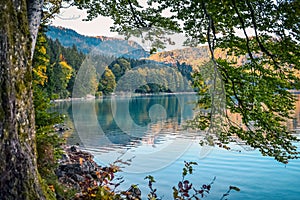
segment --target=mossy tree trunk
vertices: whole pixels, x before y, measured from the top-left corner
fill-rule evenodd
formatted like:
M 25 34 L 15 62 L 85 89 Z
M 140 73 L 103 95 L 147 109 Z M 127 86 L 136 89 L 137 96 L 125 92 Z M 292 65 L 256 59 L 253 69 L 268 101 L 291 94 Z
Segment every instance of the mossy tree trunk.
M 34 112 L 32 100 L 31 69 L 31 48 L 34 40 L 30 28 L 30 16 L 27 11 L 30 10 L 29 3 L 34 1 L 28 0 L 0 0 L 0 84 L 0 176 L 0 199 L 26 200 L 45 199 L 39 181 L 37 169 L 35 140 L 34 119 Z M 33 12 L 40 12 L 38 9 Z

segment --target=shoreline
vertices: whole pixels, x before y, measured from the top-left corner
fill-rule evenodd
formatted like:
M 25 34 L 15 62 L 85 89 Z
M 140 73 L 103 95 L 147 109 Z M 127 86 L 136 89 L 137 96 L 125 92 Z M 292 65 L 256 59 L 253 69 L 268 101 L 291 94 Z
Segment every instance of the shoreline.
M 124 182 L 123 177 L 115 174 L 121 171 L 119 164 L 122 162 L 117 160 L 113 163 L 107 166 L 102 166 L 98 164 L 94 159 L 94 157 L 91 153 L 86 151 L 78 146 L 70 145 L 63 145 L 61 147 L 63 151 L 62 158 L 58 160 L 58 167 L 55 173 L 58 179 L 58 182 L 67 188 L 75 191 L 74 198 L 79 200 L 86 199 L 93 199 L 96 197 L 100 198 L 103 194 L 99 193 L 99 191 L 104 191 L 100 189 L 105 189 L 107 197 L 115 197 L 115 195 L 122 195 L 124 198 L 121 199 L 134 199 L 141 200 L 141 192 L 139 188 L 134 189 L 132 186 L 128 189 L 117 193 L 114 192 L 120 184 Z
M 177 92 L 173 93 L 143 93 L 145 94 L 139 93 L 113 93 L 109 95 L 100 96 L 99 98 L 94 97 L 96 96 L 90 95 L 86 97 L 74 98 L 70 97 L 65 99 L 58 99 L 50 100 L 51 103 L 65 102 L 76 101 L 87 101 L 96 100 L 100 100 L 104 98 L 115 97 L 138 97 L 159 96 L 178 95 L 193 95 L 191 94 L 197 95 L 197 92 Z

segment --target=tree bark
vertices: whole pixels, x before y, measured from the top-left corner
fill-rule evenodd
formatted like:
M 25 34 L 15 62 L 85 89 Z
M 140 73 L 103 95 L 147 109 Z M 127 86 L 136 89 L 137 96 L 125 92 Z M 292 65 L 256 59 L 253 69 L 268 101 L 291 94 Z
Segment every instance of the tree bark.
M 31 44 L 31 57 L 32 59 L 35 47 L 38 34 L 38 30 L 42 19 L 42 9 L 44 2 L 44 0 L 27 0 L 27 11 L 29 30 L 32 41 Z
M 32 41 L 29 30 L 28 19 L 27 5 L 25 0 L 1 0 L 0 3 L 0 88 L 0 157 L 1 161 L 0 168 L 0 199 L 26 200 L 41 199 L 45 199 L 38 177 L 36 158 L 34 113 L 32 100 L 31 53 L 31 45 Z

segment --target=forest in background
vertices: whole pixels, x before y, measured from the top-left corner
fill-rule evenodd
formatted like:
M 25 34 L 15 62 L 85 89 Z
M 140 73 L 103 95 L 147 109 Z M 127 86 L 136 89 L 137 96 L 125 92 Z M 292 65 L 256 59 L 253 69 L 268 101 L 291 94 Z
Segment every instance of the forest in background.
M 185 48 L 169 51 L 159 52 L 151 55 L 135 42 L 100 36 L 94 37 L 84 36 L 79 34 L 73 30 L 61 27 L 48 26 L 39 40 L 44 49 L 40 54 L 45 57 L 47 62 L 42 63 L 34 62 L 34 68 L 40 68 L 44 66 L 43 70 L 34 69 L 40 73 L 36 76 L 44 77 L 43 88 L 51 99 L 63 99 L 71 97 L 75 97 L 80 98 L 88 95 L 97 96 L 108 95 L 114 92 L 127 93 L 154 93 L 191 92 L 193 83 L 192 74 L 198 71 L 209 62 L 209 50 L 207 46 Z M 215 56 L 219 58 L 227 58 L 235 61 L 237 66 L 244 64 L 248 59 L 244 56 L 228 56 L 228 54 L 220 49 L 216 49 Z M 76 88 L 73 92 L 75 81 L 77 81 Z
M 63 99 L 71 97 L 85 97 L 88 95 L 97 95 L 95 96 L 109 95 L 115 91 L 125 93 L 158 93 L 165 92 L 169 93 L 178 92 L 191 92 L 192 77 L 193 69 L 192 65 L 185 63 L 186 59 L 178 60 L 174 60 L 174 62 L 167 62 L 166 60 L 157 58 L 140 58 L 140 55 L 129 53 L 120 57 L 107 53 L 96 52 L 87 54 L 88 51 L 80 51 L 88 44 L 92 44 L 101 43 L 99 37 L 92 40 L 91 37 L 81 36 L 72 30 L 59 28 L 54 29 L 57 36 L 55 40 L 53 36 L 48 37 L 47 27 L 44 32 L 39 35 L 37 50 L 40 49 L 37 54 L 33 63 L 35 81 L 41 83 L 40 86 L 46 93 L 50 99 Z M 108 45 L 101 46 L 100 51 L 109 52 L 120 48 L 119 44 L 120 40 L 109 39 L 113 41 L 109 50 L 104 48 Z M 189 56 L 194 55 L 199 56 L 199 50 L 206 52 L 206 49 L 197 48 L 188 53 Z M 160 57 L 168 57 L 170 52 L 160 53 Z M 138 45 L 132 42 L 128 42 L 128 48 Z M 75 81 L 77 81 L 76 87 L 76 91 L 73 93 Z M 53 27 L 50 27 L 50 35 L 53 34 Z M 69 41 L 80 41 L 77 45 Z M 72 35 L 76 35 L 77 39 L 72 38 Z M 70 32 L 70 37 L 67 36 Z

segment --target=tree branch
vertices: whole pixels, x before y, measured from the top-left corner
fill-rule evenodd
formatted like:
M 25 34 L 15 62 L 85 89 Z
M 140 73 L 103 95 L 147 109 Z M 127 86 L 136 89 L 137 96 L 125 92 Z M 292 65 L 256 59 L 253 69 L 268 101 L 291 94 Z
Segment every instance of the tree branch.
M 128 0 L 128 1 L 130 8 L 132 14 L 135 21 L 137 25 L 141 25 L 143 27 L 147 27 L 147 24 L 138 17 L 132 4 L 131 0 Z
M 211 16 L 208 12 L 204 1 L 202 1 L 202 6 L 204 10 L 204 12 L 207 17 L 209 21 L 207 29 L 207 38 L 209 49 L 211 54 L 211 58 L 213 62 L 214 69 L 214 73 L 213 78 L 214 76 L 213 85 L 213 90 L 211 98 L 211 120 L 210 118 L 211 123 L 209 128 L 209 132 L 213 127 L 213 120 L 215 112 L 215 93 L 217 89 L 217 75 L 218 77 L 222 77 L 219 72 L 218 70 L 219 64 L 216 62 L 214 54 L 215 47 L 214 43 L 216 40 L 216 33 L 215 29 L 214 22 Z M 221 78 L 221 87 L 223 92 L 225 89 Z M 210 36 L 211 32 L 212 31 L 213 36 L 213 40 L 212 42 Z
M 246 31 L 245 23 L 237 7 L 236 2 L 235 0 L 232 0 L 233 5 L 234 9 L 237 14 L 243 30 L 243 32 L 246 38 L 246 44 L 248 53 L 252 61 L 253 59 L 254 61 L 254 58 L 251 51 L 249 43 L 250 43 L 250 40 L 248 35 Z
M 255 16 L 254 10 L 252 6 L 248 0 L 246 0 L 246 3 L 250 10 L 251 18 L 255 34 L 255 37 L 257 41 L 262 52 L 266 53 L 267 57 L 268 55 L 274 63 L 274 64 L 278 66 L 278 62 L 275 60 L 275 56 L 266 49 L 265 46 L 264 46 L 259 38 L 257 30 L 257 26 Z

